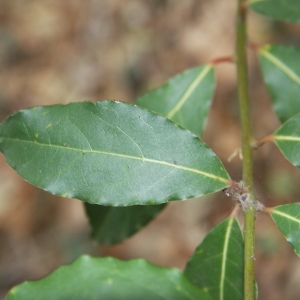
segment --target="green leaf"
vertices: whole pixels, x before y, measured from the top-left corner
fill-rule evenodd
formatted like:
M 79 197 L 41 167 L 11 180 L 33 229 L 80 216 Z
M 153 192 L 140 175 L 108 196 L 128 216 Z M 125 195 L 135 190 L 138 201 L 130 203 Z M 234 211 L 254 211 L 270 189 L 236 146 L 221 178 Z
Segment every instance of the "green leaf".
M 300 256 L 300 203 L 295 203 L 289 204 L 279 206 L 269 209 L 271 216 L 279 229 L 283 234 L 287 240 L 291 245 L 298 256 Z
M 215 79 L 214 68 L 210 65 L 206 65 L 187 70 L 169 80 L 165 85 L 150 92 L 137 99 L 136 104 L 165 116 L 176 122 L 183 127 L 200 136 L 204 129 L 206 123 L 208 111 L 210 107 L 215 87 Z M 86 204 L 86 208 L 92 229 L 92 235 L 98 242 L 106 244 L 117 243 L 122 241 L 136 232 L 153 219 L 161 210 L 164 206 L 139 206 L 112 208 L 93 206 Z M 122 226 L 115 225 L 122 223 Z
M 300 2 L 297 0 L 249 0 L 248 3 L 249 7 L 256 12 L 270 18 L 286 21 L 295 22 L 300 22 Z
M 165 85 L 150 92 L 139 98 L 136 102 L 137 105 L 158 113 L 172 120 L 181 126 L 191 131 L 196 135 L 201 136 L 206 124 L 207 116 L 212 100 L 215 87 L 215 76 L 214 67 L 209 64 L 190 69 L 170 79 Z
M 295 47 L 275 46 L 271 46 L 267 45 L 259 49 L 259 59 L 263 74 L 264 80 L 267 86 L 276 113 L 281 122 L 284 122 L 291 117 L 300 112 L 300 103 L 299 99 L 300 91 L 300 49 Z
M 126 207 L 110 207 L 85 203 L 86 210 L 92 229 L 92 237 L 100 243 L 103 244 L 113 244 L 121 242 L 135 233 L 150 222 L 166 206 L 165 204 L 159 205 L 148 205 L 138 206 L 138 205 Z
M 31 299 L 29 300 L 41 299 L 45 300 L 52 299 L 133 299 L 139 300 L 141 299 L 165 299 L 196 299 L 210 300 L 208 295 L 191 284 L 184 276 L 180 270 L 169 268 L 160 268 L 152 265 L 145 261 L 140 259 L 123 262 L 113 258 L 94 258 L 87 256 L 82 256 L 70 265 L 60 267 L 51 274 L 43 279 L 37 281 L 27 282 L 13 288 L 7 296 L 6 300 Z
M 218 191 L 228 186 L 229 176 L 218 158 L 203 142 L 186 130 L 169 120 L 139 107 L 124 103 L 109 101 L 87 102 L 31 108 L 13 114 L 0 125 L 0 149 L 4 154 L 8 163 L 24 178 L 35 185 L 54 194 L 83 200 L 90 203 L 117 206 L 124 206 L 142 204 L 158 204 L 173 200 L 187 199 Z
M 197 248 L 195 252 L 191 257 L 184 271 L 184 273 L 189 280 L 194 284 L 209 293 L 212 299 L 230 299 L 232 300 L 243 299 L 243 264 L 244 260 L 243 255 L 243 237 L 238 223 L 235 218 L 227 218 L 211 230 L 202 242 Z
M 274 134 L 273 138 L 275 143 L 280 150 L 284 155 L 291 163 L 299 168 L 300 166 L 300 114 L 297 115 L 290 119 L 279 128 Z

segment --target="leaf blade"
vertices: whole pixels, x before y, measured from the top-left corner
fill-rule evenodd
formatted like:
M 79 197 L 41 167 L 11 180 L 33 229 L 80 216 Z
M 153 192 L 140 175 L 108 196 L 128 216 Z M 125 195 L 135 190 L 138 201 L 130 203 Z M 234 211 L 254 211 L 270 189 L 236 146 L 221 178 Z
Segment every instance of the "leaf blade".
M 116 103 L 112 101 L 87 102 L 31 108 L 12 115 L 0 125 L 0 149 L 4 154 L 8 163 L 24 178 L 37 186 L 57 195 L 79 199 L 94 204 L 121 206 L 141 204 L 159 204 L 174 200 L 186 199 L 214 192 L 228 186 L 229 176 L 220 161 L 212 151 L 196 137 L 167 119 L 138 107 L 123 103 Z
M 294 22 L 300 22 L 300 7 L 299 2 L 292 0 L 248 0 L 248 6 L 253 10 L 258 13 L 268 17 L 280 20 Z
M 293 248 L 296 254 L 300 257 L 300 203 L 295 203 L 291 204 L 288 204 L 275 207 L 269 210 L 270 214 L 276 225 Z
M 212 299 L 243 299 L 243 237 L 237 221 L 235 218 L 228 218 L 212 229 L 197 248 L 195 252 L 191 257 L 184 271 L 184 273 L 190 281 L 201 289 L 207 290 Z
M 300 49 L 295 47 L 277 46 L 268 46 L 261 47 L 258 52 L 260 65 L 263 73 L 263 77 L 269 91 L 275 112 L 281 122 L 284 122 L 299 112 L 300 112 L 300 104 L 298 100 L 298 96 L 300 92 L 300 65 L 294 62 L 300 60 Z
M 91 236 L 100 243 L 109 245 L 119 243 L 133 235 L 157 216 L 165 206 L 165 204 L 159 205 L 138 205 L 126 207 L 112 207 L 96 205 L 85 203 L 85 209 L 92 228 Z
M 173 77 L 162 86 L 138 98 L 135 104 L 155 112 L 170 119 L 199 136 L 201 136 L 203 132 L 206 123 L 208 111 L 210 107 L 212 100 L 215 87 L 215 74 L 214 67 L 209 64 L 189 69 Z
M 7 296 L 6 300 L 25 299 L 40 299 L 42 294 L 44 300 L 53 299 L 138 299 L 185 299 L 189 300 L 196 299 L 210 300 L 208 295 L 191 284 L 183 275 L 181 271 L 171 268 L 160 268 L 152 265 L 142 259 L 138 259 L 124 262 L 113 258 L 95 258 L 87 256 L 82 256 L 70 265 L 61 267 L 46 277 L 38 281 L 26 282 L 13 288 Z
M 273 138 L 275 144 L 287 159 L 294 165 L 299 168 L 300 166 L 300 126 L 300 114 L 293 117 L 286 122 L 274 133 Z

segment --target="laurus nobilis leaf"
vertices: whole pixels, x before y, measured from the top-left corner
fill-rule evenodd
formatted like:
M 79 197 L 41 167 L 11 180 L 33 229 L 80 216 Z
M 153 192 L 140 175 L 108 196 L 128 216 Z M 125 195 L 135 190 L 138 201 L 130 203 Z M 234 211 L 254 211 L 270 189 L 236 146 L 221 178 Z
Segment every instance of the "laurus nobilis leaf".
M 172 268 L 159 268 L 141 259 L 126 261 L 121 261 L 114 258 L 95 258 L 87 256 L 82 256 L 70 265 L 60 267 L 46 277 L 40 280 L 25 282 L 13 288 L 7 295 L 6 300 L 15 300 L 28 299 L 33 300 L 71 299 L 77 300 L 88 299 L 127 299 L 138 300 L 142 299 L 157 300 L 177 299 L 184 300 L 211 300 L 208 294 L 191 284 L 185 277 L 180 270 Z
M 147 109 L 151 110 L 176 122 L 183 127 L 191 131 L 200 136 L 203 132 L 212 99 L 215 86 L 215 73 L 212 64 L 189 69 L 183 72 L 170 79 L 167 83 L 160 87 L 145 94 L 136 101 L 136 104 Z M 142 205 L 126 207 L 106 207 L 85 203 L 86 210 L 92 229 L 92 237 L 102 244 L 108 244 L 119 243 L 139 230 L 148 223 L 163 209 L 164 205 Z
M 197 248 L 194 254 L 190 258 L 185 268 L 184 273 L 191 282 L 200 288 L 208 292 L 212 299 L 219 300 L 225 299 L 242 300 L 244 294 L 243 279 L 244 251 L 243 249 L 244 245 L 242 233 L 236 218 L 230 217 L 219 224 L 212 229 Z
M 274 133 L 273 138 L 275 143 L 280 150 L 289 161 L 294 165 L 299 168 L 300 166 L 300 114 L 293 117 L 286 122 Z
M 276 225 L 293 248 L 296 254 L 300 257 L 300 203 L 293 203 L 289 204 L 283 205 L 268 209 L 268 210 Z
M 271 98 L 275 112 L 281 122 L 284 122 L 296 114 L 300 112 L 300 48 L 283 46 L 272 46 L 269 45 L 262 47 L 258 50 L 259 60 L 265 82 Z
M 297 0 L 249 0 L 247 2 L 249 7 L 256 12 L 270 18 L 286 21 L 295 22 L 300 22 L 300 2 Z
M 205 127 L 208 113 L 212 100 L 215 88 L 215 73 L 214 66 L 210 64 L 204 65 L 189 69 L 173 77 L 162 86 L 149 92 L 137 99 L 136 104 L 140 106 L 155 112 L 170 119 L 199 136 L 201 136 Z
M 0 124 L 0 149 L 4 154 L 8 163 L 25 179 L 37 186 L 54 194 L 83 200 L 90 203 L 115 206 L 124 206 L 140 204 L 159 204 L 174 200 L 187 199 L 218 191 L 228 186 L 230 179 L 221 162 L 211 150 L 195 136 L 164 117 L 130 104 L 108 101 L 87 102 L 31 108 L 17 112 Z
M 125 207 L 112 207 L 85 203 L 85 207 L 92 230 L 91 236 L 101 244 L 115 244 L 121 242 L 141 229 L 160 213 L 162 209 L 166 206 L 166 204 L 154 205 L 136 205 Z

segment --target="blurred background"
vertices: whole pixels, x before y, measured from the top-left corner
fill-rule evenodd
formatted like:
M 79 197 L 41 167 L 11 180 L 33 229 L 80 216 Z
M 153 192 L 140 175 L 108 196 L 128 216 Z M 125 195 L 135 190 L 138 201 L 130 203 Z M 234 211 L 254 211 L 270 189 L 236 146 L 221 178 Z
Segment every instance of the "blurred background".
M 170 77 L 188 68 L 208 62 L 216 58 L 233 54 L 235 41 L 234 17 L 236 1 L 200 0 L 85 0 L 41 0 L 0 0 L 0 113 L 1 121 L 15 111 L 37 105 L 47 105 L 79 101 L 108 99 L 132 102 L 140 95 L 162 84 Z M 183 202 L 173 202 L 152 222 L 141 231 L 120 245 L 112 246 L 100 246 L 90 239 L 90 230 L 81 201 L 53 196 L 25 182 L 6 163 L 2 154 L 0 160 L 0 299 L 4 297 L 7 291 L 18 283 L 43 277 L 62 264 L 70 263 L 81 254 L 90 254 L 96 256 L 113 256 L 123 259 L 142 257 L 157 265 L 183 268 L 196 247 L 211 228 L 229 215 L 235 204 L 221 192 L 208 196 Z M 267 214 L 259 213 L 257 217 L 257 234 L 256 275 L 260 295 L 259 299 L 269 300 L 295 300 L 300 298 L 300 260 L 276 228 Z M 236 77 L 234 64 L 224 63 L 217 66 L 217 88 L 207 127 L 203 139 L 221 159 L 233 179 L 239 181 L 241 177 L 241 163 L 238 157 L 227 160 L 240 145 L 239 121 L 236 92 Z M 273 144 L 267 144 L 255 152 L 256 191 L 261 202 L 268 207 L 300 200 L 299 171 L 286 161 Z M 256 138 L 272 133 L 280 124 L 272 110 L 268 94 L 263 84 L 255 53 L 249 49 L 249 74 L 254 133 Z M 249 40 L 257 44 L 274 43 L 300 45 L 300 25 L 276 22 L 250 12 L 248 16 Z

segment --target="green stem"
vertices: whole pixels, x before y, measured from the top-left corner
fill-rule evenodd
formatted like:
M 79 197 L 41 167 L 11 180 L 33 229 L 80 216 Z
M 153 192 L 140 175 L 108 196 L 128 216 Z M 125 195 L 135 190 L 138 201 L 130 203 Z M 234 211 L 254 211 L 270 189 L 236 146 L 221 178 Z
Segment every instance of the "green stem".
M 254 192 L 253 177 L 253 163 L 251 141 L 252 143 L 252 131 L 250 113 L 250 103 L 248 89 L 248 72 L 247 65 L 246 42 L 246 9 L 244 0 L 238 0 L 238 5 L 236 31 L 236 60 L 238 80 L 238 91 L 242 139 L 243 169 L 243 177 L 244 187 L 249 196 L 250 203 L 255 203 L 256 199 Z M 254 263 L 254 250 L 255 228 L 256 208 L 252 205 L 248 205 L 244 212 L 245 223 L 244 226 L 244 237 L 245 241 L 244 252 L 244 300 L 255 300 L 255 294 Z

